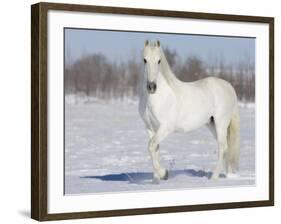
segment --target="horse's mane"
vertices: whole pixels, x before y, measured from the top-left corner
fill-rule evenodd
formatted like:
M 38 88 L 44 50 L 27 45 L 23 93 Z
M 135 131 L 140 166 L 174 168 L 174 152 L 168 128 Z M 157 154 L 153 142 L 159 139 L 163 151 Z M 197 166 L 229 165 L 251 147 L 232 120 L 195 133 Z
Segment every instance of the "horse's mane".
M 178 79 L 176 77 L 172 71 L 169 65 L 163 50 L 160 46 L 161 60 L 161 66 L 160 64 L 161 72 L 162 74 L 165 79 L 170 86 L 174 86 Z

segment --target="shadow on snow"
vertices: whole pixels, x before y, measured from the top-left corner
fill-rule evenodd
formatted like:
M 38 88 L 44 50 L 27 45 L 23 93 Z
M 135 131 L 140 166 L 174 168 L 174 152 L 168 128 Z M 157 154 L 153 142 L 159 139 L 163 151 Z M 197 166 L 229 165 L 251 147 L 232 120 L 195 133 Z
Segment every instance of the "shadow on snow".
M 132 173 L 127 173 L 111 174 L 96 176 L 82 176 L 79 178 L 85 178 L 98 179 L 104 181 L 125 181 L 133 184 L 134 183 L 139 183 L 137 184 L 148 182 L 146 181 L 151 181 L 153 178 L 153 173 L 151 172 L 130 172 Z M 208 172 L 201 170 L 187 169 L 183 169 L 185 170 L 170 170 L 169 173 L 169 179 L 173 178 L 179 175 L 185 175 L 193 177 L 204 177 L 209 178 L 212 176 L 212 172 Z M 221 174 L 220 173 L 220 177 L 225 178 L 225 175 Z

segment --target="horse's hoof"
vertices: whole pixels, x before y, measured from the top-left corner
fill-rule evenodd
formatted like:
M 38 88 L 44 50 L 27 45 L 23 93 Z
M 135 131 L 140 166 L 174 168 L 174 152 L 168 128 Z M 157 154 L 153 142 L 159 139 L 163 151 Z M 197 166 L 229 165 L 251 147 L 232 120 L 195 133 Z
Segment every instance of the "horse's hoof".
M 161 179 L 164 180 L 168 180 L 168 170 L 165 170 L 165 174 L 164 175 Z
M 152 181 L 153 184 L 159 184 L 160 183 L 160 179 L 155 177 L 154 177 Z
M 212 174 L 210 178 L 212 180 L 217 180 L 219 177 L 220 176 L 216 174 Z

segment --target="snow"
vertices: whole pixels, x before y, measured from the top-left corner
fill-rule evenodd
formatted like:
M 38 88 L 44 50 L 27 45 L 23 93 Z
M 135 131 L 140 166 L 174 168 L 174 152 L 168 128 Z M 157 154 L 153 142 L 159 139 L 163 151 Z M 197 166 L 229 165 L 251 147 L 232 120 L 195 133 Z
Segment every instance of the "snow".
M 241 122 L 241 151 L 239 175 L 226 176 L 222 173 L 217 181 L 209 179 L 217 160 L 217 147 L 216 142 L 206 127 L 187 133 L 174 133 L 167 137 L 160 146 L 161 164 L 169 170 L 169 179 L 161 181 L 157 184 L 152 182 L 152 163 L 147 149 L 148 139 L 143 122 L 139 116 L 137 102 L 131 99 L 119 101 L 114 100 L 108 101 L 91 98 L 81 100 L 67 95 L 65 107 L 65 194 L 74 194 L 111 192 L 132 191 L 147 191 L 165 189 L 221 187 L 236 186 L 247 186 L 255 184 L 255 105 L 240 104 Z

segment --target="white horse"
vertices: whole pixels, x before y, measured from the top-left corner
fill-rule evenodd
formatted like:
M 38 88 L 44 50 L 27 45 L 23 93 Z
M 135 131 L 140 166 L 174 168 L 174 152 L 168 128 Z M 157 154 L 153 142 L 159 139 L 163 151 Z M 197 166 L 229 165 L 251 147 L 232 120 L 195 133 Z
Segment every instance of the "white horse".
M 199 128 L 204 125 L 207 125 L 218 142 L 218 161 L 212 175 L 212 179 L 217 179 L 225 166 L 226 174 L 234 174 L 238 169 L 240 146 L 240 120 L 236 94 L 234 89 L 231 84 L 221 79 L 213 77 L 206 78 L 193 82 L 183 82 L 176 78 L 172 71 L 162 50 L 159 41 L 155 42 L 146 41 L 143 52 L 143 58 L 145 66 L 145 73 L 141 85 L 139 108 L 140 115 L 144 121 L 149 137 L 149 143 L 148 148 L 152 159 L 154 171 L 154 180 L 158 182 L 159 180 L 168 178 L 168 171 L 160 166 L 159 159 L 159 143 L 172 132 L 187 132 Z

